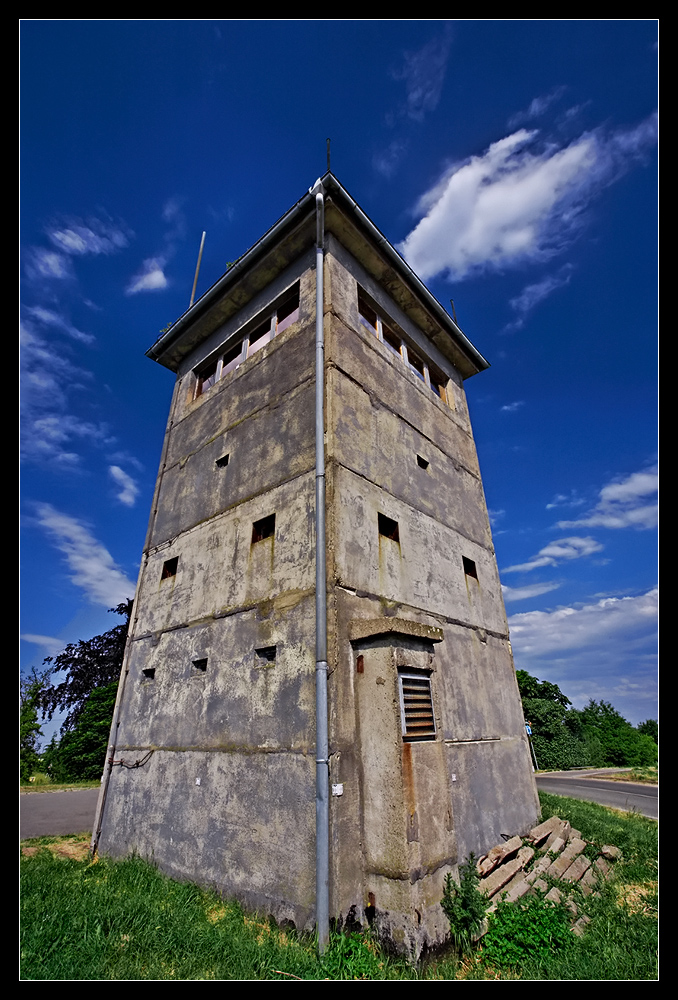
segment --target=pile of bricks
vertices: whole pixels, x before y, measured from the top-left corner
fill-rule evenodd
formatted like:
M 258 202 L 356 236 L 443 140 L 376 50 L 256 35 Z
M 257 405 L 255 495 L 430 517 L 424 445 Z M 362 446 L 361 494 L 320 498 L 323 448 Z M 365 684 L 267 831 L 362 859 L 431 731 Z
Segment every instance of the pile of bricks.
M 566 903 L 574 918 L 573 932 L 581 935 L 589 918 L 584 916 L 579 917 L 574 900 L 568 897 L 568 887 L 578 885 L 584 896 L 594 892 L 600 879 L 608 878 L 612 870 L 609 862 L 617 860 L 621 853 L 617 847 L 605 844 L 593 861 L 583 853 L 587 845 L 579 831 L 572 829 L 569 823 L 554 816 L 533 828 L 525 839 L 516 836 L 493 848 L 477 861 L 477 869 L 481 879 L 479 888 L 492 902 L 488 910 L 494 910 L 500 898 L 512 903 L 528 893 L 542 892 L 549 901 Z

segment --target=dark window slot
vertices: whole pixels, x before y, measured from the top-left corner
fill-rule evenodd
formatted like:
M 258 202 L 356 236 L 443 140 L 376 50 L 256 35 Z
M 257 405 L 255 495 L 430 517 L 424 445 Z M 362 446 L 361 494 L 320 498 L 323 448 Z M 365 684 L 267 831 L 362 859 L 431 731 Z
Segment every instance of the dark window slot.
M 394 541 L 399 542 L 399 527 L 398 522 L 380 513 L 378 515 L 378 522 L 379 534 Z
M 217 459 L 215 464 L 219 468 L 225 468 L 229 463 L 229 454 L 224 454 L 221 458 Z
M 275 662 L 277 653 L 277 647 L 274 645 L 272 646 L 257 648 L 256 647 L 255 652 L 258 658 L 266 662 Z
M 429 462 L 421 456 L 417 454 L 417 463 L 419 467 L 425 470 L 429 468 Z
M 146 668 L 142 670 L 143 676 L 147 679 L 151 680 L 155 678 L 155 668 Z
M 252 544 L 273 536 L 275 532 L 275 514 L 273 514 L 254 522 L 252 532 Z
M 178 563 L 178 557 L 175 557 L 164 562 L 161 577 L 161 581 L 175 577 L 177 573 Z
M 463 562 L 464 574 L 474 579 L 478 580 L 478 575 L 476 565 L 474 561 L 465 557 L 462 557 Z
M 205 673 L 207 668 L 208 660 L 207 658 L 201 658 L 196 660 L 192 661 L 193 666 L 195 671 L 199 673 Z

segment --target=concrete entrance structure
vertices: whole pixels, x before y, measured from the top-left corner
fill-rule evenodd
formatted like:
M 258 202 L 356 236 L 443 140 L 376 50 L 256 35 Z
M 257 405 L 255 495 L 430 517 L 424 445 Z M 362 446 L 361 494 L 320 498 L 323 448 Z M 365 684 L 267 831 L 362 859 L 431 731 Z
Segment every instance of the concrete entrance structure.
M 315 197 L 309 192 L 155 343 L 147 354 L 177 375 L 140 574 L 94 837 L 100 851 L 116 856 L 136 850 L 175 876 L 201 881 L 304 930 L 315 924 L 315 467 L 314 446 L 316 237 Z M 445 875 L 467 856 L 534 825 L 539 810 L 484 496 L 462 383 L 488 364 L 333 176 L 322 177 L 325 199 L 324 283 L 325 385 L 330 817 L 329 913 L 340 922 L 371 922 L 399 948 L 416 952 L 444 939 L 448 927 L 439 905 Z

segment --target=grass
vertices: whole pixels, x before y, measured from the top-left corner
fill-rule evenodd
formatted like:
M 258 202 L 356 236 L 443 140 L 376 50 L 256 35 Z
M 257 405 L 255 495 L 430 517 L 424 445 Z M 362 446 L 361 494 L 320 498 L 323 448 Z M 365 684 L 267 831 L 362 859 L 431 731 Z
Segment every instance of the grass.
M 619 845 L 624 858 L 615 865 L 615 876 L 596 899 L 590 897 L 583 903 L 592 919 L 583 938 L 559 937 L 550 914 L 533 913 L 522 924 L 542 926 L 540 944 L 528 943 L 522 953 L 501 947 L 502 940 L 518 940 L 515 909 L 505 919 L 514 921 L 513 931 L 496 930 L 493 949 L 488 946 L 492 934 L 465 959 L 449 952 L 419 967 L 384 954 L 369 935 L 333 935 L 330 949 L 319 959 L 311 937 L 296 934 L 192 884 L 173 881 L 139 858 L 113 862 L 104 858 L 92 863 L 87 854 L 88 835 L 23 841 L 22 849 L 22 979 L 27 980 L 279 980 L 423 979 L 518 980 L 651 980 L 656 978 L 657 823 L 637 815 L 617 812 L 591 803 L 540 794 L 544 818 L 556 814 L 569 821 L 589 841 Z
M 32 776 L 29 782 L 20 782 L 20 792 L 23 793 L 57 791 L 82 789 L 100 787 L 100 780 L 82 781 L 76 781 L 64 783 L 60 783 L 52 782 L 48 775 L 39 773 Z

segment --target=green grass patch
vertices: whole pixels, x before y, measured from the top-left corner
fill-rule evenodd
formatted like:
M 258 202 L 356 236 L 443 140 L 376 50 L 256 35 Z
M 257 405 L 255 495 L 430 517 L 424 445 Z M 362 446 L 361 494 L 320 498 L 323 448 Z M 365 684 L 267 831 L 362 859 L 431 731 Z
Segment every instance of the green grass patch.
M 487 936 L 464 958 L 450 952 L 419 967 L 385 954 L 368 934 L 333 934 L 329 950 L 319 959 L 312 937 L 296 934 L 192 884 L 173 881 L 139 858 L 91 861 L 86 853 L 88 837 L 46 837 L 23 842 L 22 873 L 22 979 L 29 980 L 292 980 L 410 979 L 533 980 L 656 980 L 657 914 L 657 823 L 636 814 L 621 813 L 590 803 L 541 793 L 543 819 L 557 813 L 596 845 L 615 844 L 624 854 L 614 866 L 614 877 L 602 887 L 599 895 L 579 898 L 578 905 L 591 919 L 583 938 L 575 937 L 563 921 L 563 909 L 546 905 L 542 899 L 497 908 Z
M 35 780 L 31 780 L 20 783 L 20 789 L 21 793 L 32 792 L 42 792 L 72 790 L 95 788 L 100 786 L 100 780 L 77 781 L 65 782 L 52 782 L 48 775 L 38 774 L 33 776 Z
M 321 960 L 317 955 L 313 939 L 278 927 L 273 922 L 245 912 L 238 904 L 222 900 L 216 893 L 170 879 L 137 857 L 119 861 L 70 857 L 59 849 L 62 842 L 78 838 L 42 838 L 22 844 L 34 853 L 22 857 L 22 978 L 26 980 L 189 980 L 398 979 L 417 978 L 417 970 L 405 961 L 386 957 L 368 935 L 332 935 L 331 946 Z

